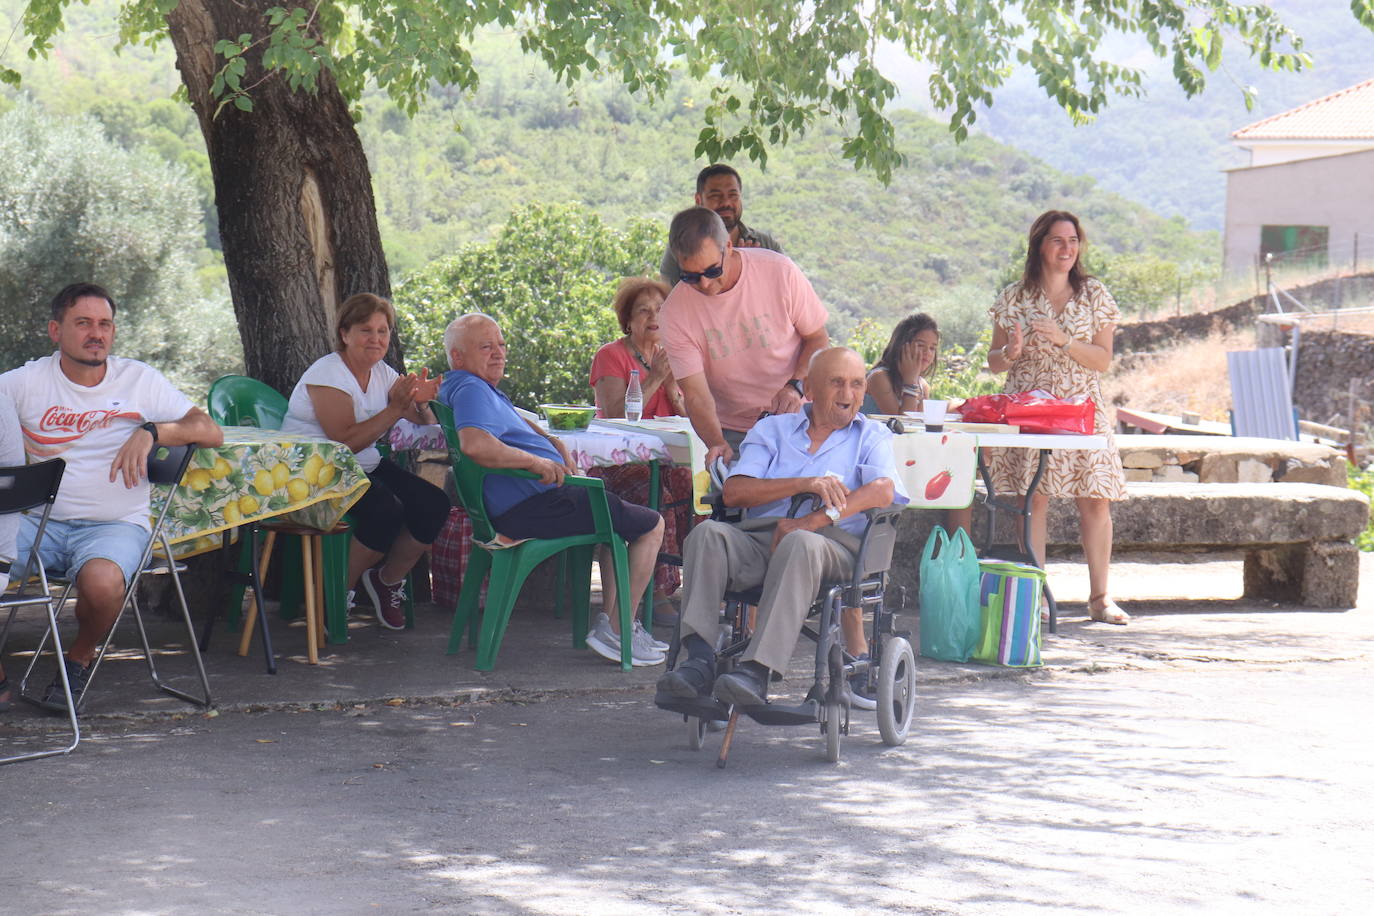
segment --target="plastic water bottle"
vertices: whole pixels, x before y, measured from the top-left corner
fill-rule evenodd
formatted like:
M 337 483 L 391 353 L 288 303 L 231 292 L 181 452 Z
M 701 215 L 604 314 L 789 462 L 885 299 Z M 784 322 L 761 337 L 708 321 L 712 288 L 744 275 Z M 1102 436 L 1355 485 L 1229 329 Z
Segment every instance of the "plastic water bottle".
M 632 370 L 625 398 L 625 418 L 632 422 L 637 422 L 641 419 L 643 407 L 643 398 L 639 370 Z

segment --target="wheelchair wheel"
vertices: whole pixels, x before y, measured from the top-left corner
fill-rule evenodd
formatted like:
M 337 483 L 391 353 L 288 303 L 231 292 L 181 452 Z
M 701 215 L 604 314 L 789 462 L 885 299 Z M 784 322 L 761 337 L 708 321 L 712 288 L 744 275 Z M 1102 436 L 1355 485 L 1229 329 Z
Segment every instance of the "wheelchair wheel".
M 827 761 L 832 763 L 839 762 L 841 752 L 842 730 L 841 720 L 844 714 L 843 706 L 838 702 L 830 702 L 825 705 L 825 721 L 823 728 L 826 743 L 825 752 Z
M 898 746 L 905 742 L 913 715 L 915 703 L 915 670 L 914 653 L 908 641 L 900 637 L 893 637 L 887 640 L 882 653 L 877 688 L 877 718 L 882 741 L 889 746 Z
M 707 725 L 707 720 L 703 718 L 694 716 L 685 716 L 687 728 L 687 745 L 690 750 L 696 751 L 702 748 Z

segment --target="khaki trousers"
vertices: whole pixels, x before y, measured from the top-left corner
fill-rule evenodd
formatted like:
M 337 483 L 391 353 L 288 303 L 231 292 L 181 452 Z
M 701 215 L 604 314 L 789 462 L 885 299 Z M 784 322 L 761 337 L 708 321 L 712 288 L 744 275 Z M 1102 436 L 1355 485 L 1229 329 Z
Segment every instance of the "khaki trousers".
M 823 582 L 846 581 L 851 575 L 859 539 L 832 525 L 819 532 L 795 531 L 783 538 L 776 551 L 770 551 L 777 519 L 752 519 L 738 526 L 716 521 L 703 521 L 691 532 L 684 545 L 684 595 L 682 607 L 682 636 L 695 632 L 714 648 L 719 632 L 720 606 L 724 593 L 763 586 L 755 631 L 741 659 L 756 661 L 774 671 L 785 672 L 808 611 L 815 600 Z

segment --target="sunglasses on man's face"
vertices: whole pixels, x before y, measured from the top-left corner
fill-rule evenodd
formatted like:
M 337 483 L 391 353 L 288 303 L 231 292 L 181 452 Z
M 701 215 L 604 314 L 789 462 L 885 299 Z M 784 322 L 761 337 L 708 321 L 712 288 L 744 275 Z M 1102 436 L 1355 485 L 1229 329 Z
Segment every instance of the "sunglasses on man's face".
M 722 251 L 720 263 L 700 272 L 680 271 L 680 278 L 682 281 L 692 285 L 696 285 L 703 279 L 715 279 L 720 277 L 724 271 L 725 252 Z

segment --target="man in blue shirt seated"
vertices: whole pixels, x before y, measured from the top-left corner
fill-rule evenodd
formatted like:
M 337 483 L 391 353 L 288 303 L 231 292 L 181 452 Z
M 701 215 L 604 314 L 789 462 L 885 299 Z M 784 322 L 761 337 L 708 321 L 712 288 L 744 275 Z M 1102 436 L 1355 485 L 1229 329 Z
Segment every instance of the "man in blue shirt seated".
M 684 543 L 684 595 L 681 620 L 682 645 L 690 657 L 657 681 L 659 699 L 688 699 L 713 695 L 724 703 L 751 706 L 764 705 L 771 672 L 785 672 L 807 613 L 823 582 L 848 580 L 866 520 L 862 511 L 909 501 L 896 472 L 887 428 L 858 414 L 866 390 L 866 367 L 855 351 L 839 347 L 820 351 L 811 362 L 804 389 L 811 402 L 802 412 L 761 418 L 745 438 L 722 494 L 726 506 L 746 508 L 746 518 L 737 525 L 707 520 L 696 527 Z M 755 629 L 737 670 L 715 677 L 715 648 L 719 631 L 719 610 L 724 591 L 746 589 L 763 586 Z M 866 651 L 860 614 L 849 608 L 842 618 L 846 646 L 856 656 Z M 793 495 L 815 493 L 823 502 L 822 508 L 794 519 L 786 517 Z
M 484 467 L 522 469 L 538 475 L 538 480 L 500 475 L 486 476 L 483 495 L 487 513 L 496 531 L 508 539 L 552 538 L 594 533 L 595 528 L 586 488 L 562 484 L 565 476 L 576 471 L 564 444 L 518 414 L 508 396 L 497 388 L 506 366 L 506 345 L 498 324 L 488 316 L 471 312 L 454 320 L 445 331 L 445 347 L 452 372 L 446 373 L 438 397 L 453 410 L 462 454 Z M 631 596 L 643 595 L 651 577 L 663 536 L 663 518 L 657 512 L 605 493 L 614 531 L 627 541 Z M 619 619 L 602 612 L 587 637 L 587 644 L 603 657 L 618 663 L 621 655 Z M 636 618 L 632 640 L 632 660 L 635 667 L 662 664 L 667 645 L 653 640 Z M 603 608 L 615 608 L 616 592 L 608 551 L 601 558 Z

